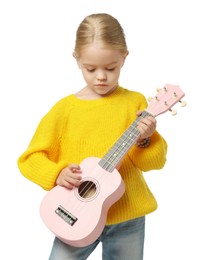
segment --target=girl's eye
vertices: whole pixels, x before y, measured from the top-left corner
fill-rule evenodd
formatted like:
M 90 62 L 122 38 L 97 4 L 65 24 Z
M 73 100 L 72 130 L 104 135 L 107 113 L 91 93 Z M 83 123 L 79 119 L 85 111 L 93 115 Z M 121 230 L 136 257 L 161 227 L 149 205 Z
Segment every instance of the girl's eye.
M 94 72 L 96 70 L 94 69 L 89 69 L 87 68 L 85 69 L 89 72 Z M 107 71 L 114 71 L 116 69 L 114 68 L 106 68 Z
M 96 70 L 94 69 L 87 69 L 89 68 L 85 69 L 89 72 L 94 72 Z

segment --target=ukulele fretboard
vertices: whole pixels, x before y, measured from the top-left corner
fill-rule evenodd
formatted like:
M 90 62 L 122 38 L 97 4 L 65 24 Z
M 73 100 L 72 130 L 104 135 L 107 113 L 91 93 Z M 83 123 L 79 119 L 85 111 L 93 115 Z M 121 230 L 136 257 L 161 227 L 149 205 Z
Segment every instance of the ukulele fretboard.
M 102 168 L 109 172 L 112 172 L 116 167 L 132 146 L 136 141 L 140 133 L 139 132 L 137 128 L 137 124 L 140 119 L 150 115 L 147 111 L 143 111 L 142 113 L 129 127 L 117 141 L 110 149 L 100 161 L 99 164 Z

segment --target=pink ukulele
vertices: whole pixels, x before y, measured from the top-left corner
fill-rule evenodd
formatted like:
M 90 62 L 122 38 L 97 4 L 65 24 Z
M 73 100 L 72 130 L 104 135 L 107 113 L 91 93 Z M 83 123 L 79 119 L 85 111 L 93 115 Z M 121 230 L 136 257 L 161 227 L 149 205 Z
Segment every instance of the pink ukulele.
M 70 190 L 61 186 L 56 186 L 48 192 L 42 201 L 40 208 L 40 214 L 45 225 L 61 240 L 67 244 L 77 247 L 84 247 L 94 242 L 100 235 L 103 230 L 106 223 L 107 213 L 109 209 L 116 201 L 120 199 L 125 191 L 124 183 L 119 173 L 116 168 L 117 166 L 132 146 L 136 143 L 139 133 L 136 126 L 141 117 L 145 117 L 151 115 L 155 117 L 169 110 L 175 104 L 185 95 L 178 86 L 174 85 L 166 84 L 164 88 L 158 91 L 157 96 L 151 100 L 147 109 L 143 111 L 141 116 L 136 119 L 109 150 L 102 159 L 94 157 L 84 159 L 80 165 L 82 172 L 82 182 L 80 186 Z M 183 107 L 186 102 L 182 102 Z

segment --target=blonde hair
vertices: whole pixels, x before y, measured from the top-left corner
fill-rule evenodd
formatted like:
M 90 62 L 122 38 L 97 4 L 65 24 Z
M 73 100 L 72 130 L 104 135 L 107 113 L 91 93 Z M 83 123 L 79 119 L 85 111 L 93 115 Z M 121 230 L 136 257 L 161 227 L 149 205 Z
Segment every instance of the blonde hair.
M 99 42 L 104 47 L 110 47 L 114 49 L 118 49 L 122 54 L 122 55 L 126 55 L 128 51 L 124 33 L 123 29 L 117 19 L 110 15 L 105 13 L 99 13 L 97 14 L 92 14 L 84 18 L 84 19 L 80 24 L 77 30 L 76 35 L 75 47 L 74 50 L 73 55 L 75 58 L 79 58 L 83 48 L 90 44 L 95 42 Z

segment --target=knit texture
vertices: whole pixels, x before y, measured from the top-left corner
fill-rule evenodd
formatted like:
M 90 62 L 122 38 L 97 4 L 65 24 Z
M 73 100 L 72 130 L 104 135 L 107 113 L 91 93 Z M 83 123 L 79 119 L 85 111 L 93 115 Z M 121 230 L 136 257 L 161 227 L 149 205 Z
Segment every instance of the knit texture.
M 58 101 L 45 116 L 41 120 L 31 141 L 27 149 L 18 159 L 18 165 L 21 172 L 26 178 L 39 185 L 45 190 L 49 190 L 55 186 L 56 179 L 60 171 L 71 163 L 75 163 L 79 164 L 84 159 L 88 157 L 97 157 L 102 158 L 112 146 L 136 118 L 136 111 L 143 110 L 148 106 L 145 97 L 138 92 L 130 91 L 119 86 L 111 95 L 95 100 L 81 100 L 72 94 Z M 166 142 L 156 130 L 151 139 L 151 143 L 149 147 L 143 149 L 133 145 L 122 161 L 119 171 L 126 186 L 125 195 L 110 208 L 107 219 L 107 224 L 113 224 L 117 223 L 145 215 L 153 211 L 157 208 L 157 203 L 155 198 L 144 179 L 143 172 L 159 169 L 163 167 L 166 161 L 167 146 Z

